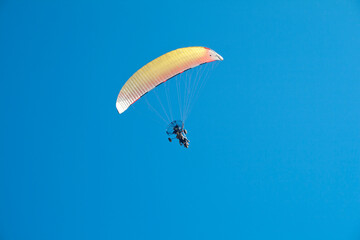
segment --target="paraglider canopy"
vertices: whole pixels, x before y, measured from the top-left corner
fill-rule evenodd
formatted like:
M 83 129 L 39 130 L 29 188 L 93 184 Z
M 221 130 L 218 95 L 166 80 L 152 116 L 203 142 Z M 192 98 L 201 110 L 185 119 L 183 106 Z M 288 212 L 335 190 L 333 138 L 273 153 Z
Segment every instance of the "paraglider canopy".
M 224 59 L 213 50 L 205 47 L 188 47 L 184 48 L 181 48 L 167 53 L 155 59 L 141 68 L 131 76 L 121 89 L 116 102 L 116 108 L 121 115 L 128 107 L 134 103 L 144 95 L 162 83 L 177 75 L 182 73 L 187 70 L 198 66 L 202 64 L 217 61 L 221 61 Z

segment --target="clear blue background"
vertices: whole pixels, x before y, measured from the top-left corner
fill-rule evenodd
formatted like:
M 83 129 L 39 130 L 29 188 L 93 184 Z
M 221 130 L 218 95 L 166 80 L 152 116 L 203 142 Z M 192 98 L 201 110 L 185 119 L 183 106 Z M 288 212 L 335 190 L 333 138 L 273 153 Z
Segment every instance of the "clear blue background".
M 354 0 L 239 1 L 17 1 L 1 0 L 0 8 L 0 239 L 303 239 L 360 239 L 360 3 Z M 213 72 L 187 123 L 191 144 L 189 150 L 167 142 L 163 125 L 153 122 L 153 116 L 139 114 L 136 107 L 119 116 L 116 110 L 115 101 L 122 84 L 142 65 L 161 54 L 180 47 L 201 45 L 215 49 L 225 58 Z

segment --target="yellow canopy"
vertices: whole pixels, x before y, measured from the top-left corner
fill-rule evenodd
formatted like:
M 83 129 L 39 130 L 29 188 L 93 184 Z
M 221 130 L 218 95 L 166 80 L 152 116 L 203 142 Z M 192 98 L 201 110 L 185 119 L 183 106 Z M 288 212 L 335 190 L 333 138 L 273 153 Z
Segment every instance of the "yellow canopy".
M 204 47 L 187 47 L 185 48 L 181 48 L 167 53 L 157 58 L 144 66 L 131 76 L 121 89 L 116 102 L 116 107 L 119 113 L 123 113 L 127 108 L 145 94 L 160 84 L 181 73 L 189 69 L 200 65 L 201 64 L 224 59 L 221 56 L 211 49 Z

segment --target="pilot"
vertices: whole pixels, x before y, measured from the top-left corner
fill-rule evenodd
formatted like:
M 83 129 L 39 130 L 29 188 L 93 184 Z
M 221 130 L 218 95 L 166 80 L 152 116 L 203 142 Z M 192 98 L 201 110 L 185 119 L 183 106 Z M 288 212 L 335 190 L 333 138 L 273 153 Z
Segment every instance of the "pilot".
M 177 125 L 175 126 L 174 126 L 173 130 L 173 134 L 177 135 L 176 136 L 176 139 L 178 139 L 181 146 L 184 145 L 184 147 L 188 148 L 189 146 L 189 141 L 186 136 L 187 132 L 186 130 L 181 128 Z M 170 143 L 171 142 L 171 138 L 169 138 Z

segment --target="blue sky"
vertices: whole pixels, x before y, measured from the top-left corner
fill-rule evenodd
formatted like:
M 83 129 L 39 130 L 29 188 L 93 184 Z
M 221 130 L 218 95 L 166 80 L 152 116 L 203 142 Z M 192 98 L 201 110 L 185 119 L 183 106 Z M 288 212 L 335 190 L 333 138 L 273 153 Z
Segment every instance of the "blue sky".
M 285 239 L 360 239 L 360 66 L 360 5 L 358 1 L 193 1 L 4 1 L 0 1 L 0 100 L 1 113 L 0 152 L 0 239 Z M 187 122 L 191 146 L 187 150 L 167 141 L 163 125 L 154 120 L 155 114 L 140 112 L 147 105 L 142 101 L 120 116 L 115 109 L 116 97 L 122 85 L 137 69 L 154 58 L 173 49 L 187 46 L 207 46 L 219 52 L 225 59 L 212 72 Z

